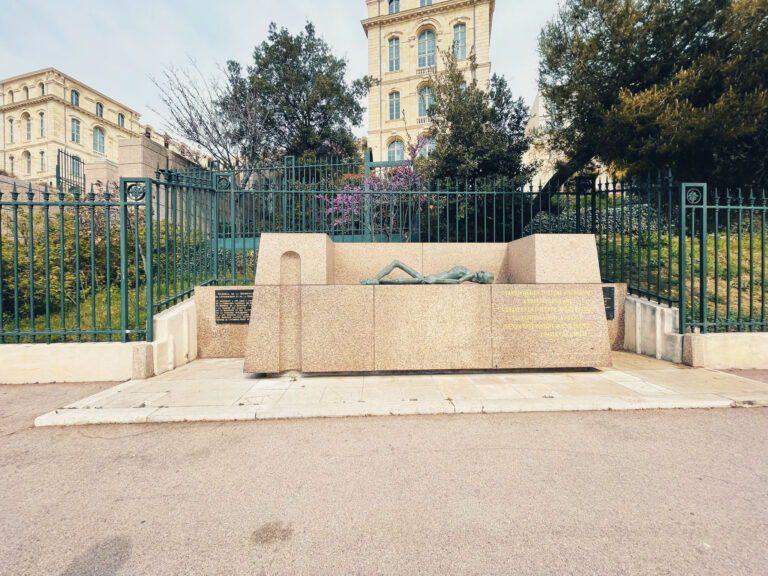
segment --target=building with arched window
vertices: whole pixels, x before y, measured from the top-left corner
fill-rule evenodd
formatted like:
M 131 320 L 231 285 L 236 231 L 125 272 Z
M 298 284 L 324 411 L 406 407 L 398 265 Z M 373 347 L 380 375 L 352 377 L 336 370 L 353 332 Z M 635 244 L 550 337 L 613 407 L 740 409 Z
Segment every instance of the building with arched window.
M 372 149 L 374 161 L 388 160 L 399 153 L 398 141 L 406 151 L 409 138 L 414 141 L 429 128 L 428 111 L 433 99 L 431 93 L 424 89 L 428 78 L 439 70 L 442 65 L 440 51 L 453 51 L 469 82 L 473 80 L 469 67 L 469 55 L 475 54 L 477 63 L 476 78 L 479 88 L 487 90 L 490 76 L 490 60 L 489 49 L 495 0 L 366 0 L 368 16 L 362 23 L 368 39 L 369 76 L 381 81 L 369 91 L 369 121 L 368 146 Z
M 57 150 L 78 156 L 83 166 L 96 160 L 118 163 L 119 143 L 124 139 L 143 138 L 146 130 L 140 123 L 140 117 L 138 113 L 82 83 L 51 68 L 0 81 L 0 114 L 3 128 L 0 132 L 0 169 L 33 182 L 44 183 L 55 183 Z M 16 162 L 11 166 L 12 156 Z

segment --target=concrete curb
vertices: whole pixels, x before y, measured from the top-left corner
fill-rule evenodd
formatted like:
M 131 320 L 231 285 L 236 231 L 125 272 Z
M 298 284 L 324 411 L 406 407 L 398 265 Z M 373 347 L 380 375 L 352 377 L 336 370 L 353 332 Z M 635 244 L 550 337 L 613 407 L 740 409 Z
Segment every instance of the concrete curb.
M 366 402 L 269 407 L 261 406 L 211 406 L 156 408 L 61 409 L 50 412 L 35 419 L 36 427 L 105 424 L 244 421 L 278 419 L 416 415 L 544 412 L 669 409 L 701 409 L 755 406 L 767 406 L 768 402 L 763 399 L 750 400 L 745 397 L 735 400 L 716 394 L 697 394 L 681 396 L 639 397 L 567 397 L 524 399 L 430 401 L 366 404 Z

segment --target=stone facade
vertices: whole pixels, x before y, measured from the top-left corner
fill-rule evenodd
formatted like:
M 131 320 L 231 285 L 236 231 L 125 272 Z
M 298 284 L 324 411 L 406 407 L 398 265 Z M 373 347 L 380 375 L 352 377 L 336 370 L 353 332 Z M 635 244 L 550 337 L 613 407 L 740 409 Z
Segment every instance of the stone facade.
M 0 81 L 0 116 L 3 128 L 0 143 L 0 168 L 23 179 L 40 183 L 55 183 L 57 151 L 61 149 L 79 157 L 85 164 L 101 158 L 117 163 L 120 140 L 141 135 L 143 131 L 138 113 L 78 81 L 54 69 L 50 68 Z M 94 145 L 94 131 L 97 127 L 104 132 L 102 153 L 100 142 Z M 73 119 L 79 122 L 79 143 L 73 139 Z M 73 91 L 76 95 L 77 105 L 73 103 Z M 27 131 L 27 118 L 32 122 Z M 118 125 L 120 115 L 123 126 Z
M 167 158 L 171 167 L 181 168 L 192 163 L 180 155 L 180 147 L 175 141 L 168 142 L 148 126 L 141 126 L 139 113 L 53 68 L 49 68 L 0 81 L 0 169 L 21 179 L 40 184 L 55 184 L 56 176 L 57 152 L 62 150 L 81 159 L 89 181 L 104 180 L 116 180 L 120 176 L 151 176 L 158 165 L 165 166 Z M 143 168 L 142 163 L 152 163 L 151 171 Z M 73 120 L 77 121 L 79 129 L 73 129 Z M 126 170 L 117 169 L 125 163 Z
M 464 38 L 459 64 L 466 71 L 467 81 L 471 81 L 468 58 L 473 51 L 477 59 L 476 79 L 480 88 L 487 89 L 490 76 L 489 48 L 495 0 L 431 0 L 428 5 L 422 0 L 366 0 L 368 16 L 362 23 L 368 39 L 368 75 L 380 81 L 378 85 L 372 87 L 369 96 L 369 122 L 368 143 L 375 161 L 388 161 L 388 148 L 392 143 L 401 142 L 406 155 L 409 142 L 413 143 L 429 126 L 427 119 L 419 109 L 419 95 L 431 74 L 442 66 L 440 51 L 450 49 L 454 44 L 454 37 Z M 433 66 L 419 58 L 419 38 L 426 32 L 433 32 L 436 43 L 436 52 Z M 399 51 L 399 65 L 391 65 L 397 54 L 392 43 L 396 43 Z M 390 103 L 390 95 L 399 94 L 399 102 Z M 465 34 L 456 36 L 462 29 Z

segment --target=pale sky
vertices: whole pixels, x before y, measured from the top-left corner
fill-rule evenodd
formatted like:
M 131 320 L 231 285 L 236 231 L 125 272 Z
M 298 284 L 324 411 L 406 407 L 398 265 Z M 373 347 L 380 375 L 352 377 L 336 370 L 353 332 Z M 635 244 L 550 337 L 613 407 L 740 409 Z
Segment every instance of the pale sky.
M 253 47 L 265 39 L 271 20 L 297 34 L 310 19 L 337 55 L 348 59 L 349 80 L 367 74 L 367 41 L 360 22 L 366 15 L 365 0 L 99 0 L 0 0 L 0 80 L 51 66 L 141 113 L 143 122 L 162 132 L 166 128 L 162 120 L 149 108 L 162 109 L 156 89 L 149 79 L 150 75 L 159 76 L 166 65 L 186 66 L 191 57 L 205 73 L 212 72 L 232 58 L 245 66 L 251 64 Z M 506 77 L 515 96 L 522 96 L 530 106 L 536 93 L 538 59 L 537 38 L 542 25 L 554 16 L 559 0 L 497 0 L 492 35 L 491 53 L 492 71 Z M 367 132 L 364 126 L 355 130 L 359 136 Z

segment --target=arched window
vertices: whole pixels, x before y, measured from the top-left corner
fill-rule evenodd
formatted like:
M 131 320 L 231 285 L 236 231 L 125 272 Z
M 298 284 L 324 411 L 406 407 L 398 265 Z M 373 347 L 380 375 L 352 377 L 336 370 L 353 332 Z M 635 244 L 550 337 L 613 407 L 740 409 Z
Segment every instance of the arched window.
M 72 90 L 70 96 L 70 98 L 71 104 L 75 106 L 79 106 L 79 94 L 76 90 Z
M 96 113 L 97 117 L 102 118 L 103 118 L 103 105 L 100 103 L 96 103 Z
M 466 58 L 466 24 L 459 24 L 454 27 L 454 36 L 453 49 L 455 58 L 460 59 Z
M 436 146 L 434 139 L 427 139 L 422 147 L 419 151 L 419 156 L 424 158 L 428 158 L 434 151 Z
M 8 120 L 9 128 L 9 143 L 14 143 L 14 122 L 13 118 Z
M 39 85 L 40 96 L 44 96 L 45 94 L 45 84 L 41 82 Z
M 393 38 L 388 41 L 389 47 L 389 72 L 400 71 L 400 53 L 399 38 Z
M 432 0 L 420 0 L 420 7 L 431 6 L 432 4 Z
M 14 101 L 14 93 L 11 89 L 8 94 L 10 102 L 11 103 L 15 102 Z
M 404 143 L 400 140 L 395 140 L 388 145 L 388 161 L 392 162 L 404 160 Z
M 31 165 L 31 155 L 28 151 L 24 151 L 22 155 L 22 158 L 25 169 L 25 174 L 30 175 L 32 170 Z
M 9 167 L 11 174 L 15 174 L 15 165 L 14 158 L 15 157 L 11 156 L 9 158 Z
M 400 0 L 389 0 L 389 14 L 394 14 L 399 12 L 400 8 Z
M 117 117 L 117 123 L 119 127 L 124 128 L 125 124 L 125 116 L 121 113 L 119 113 Z
M 389 120 L 395 120 L 400 118 L 401 111 L 400 104 L 400 92 L 393 92 L 389 94 Z
M 40 112 L 39 114 L 40 122 L 40 136 L 41 138 L 45 137 L 45 116 L 44 112 Z
M 95 127 L 93 131 L 93 151 L 100 154 L 104 154 L 105 146 L 105 142 L 104 133 L 103 129 L 99 127 Z
M 29 89 L 26 87 L 23 88 L 24 99 L 27 100 L 29 99 Z
M 40 172 L 45 172 L 46 170 L 45 157 L 45 152 L 41 150 L 40 155 Z
M 25 140 L 30 142 L 32 133 L 32 125 L 31 116 L 28 114 L 24 114 L 22 117 L 23 127 L 24 125 Z
M 75 118 L 71 118 L 71 141 L 75 143 L 80 143 L 80 131 L 81 125 L 79 120 Z
M 426 30 L 418 36 L 418 67 L 421 68 L 435 65 L 436 41 L 435 31 L 430 30 Z
M 418 116 L 422 118 L 428 116 L 430 107 L 434 104 L 434 98 L 433 93 L 430 87 L 426 86 L 419 91 L 419 101 Z

